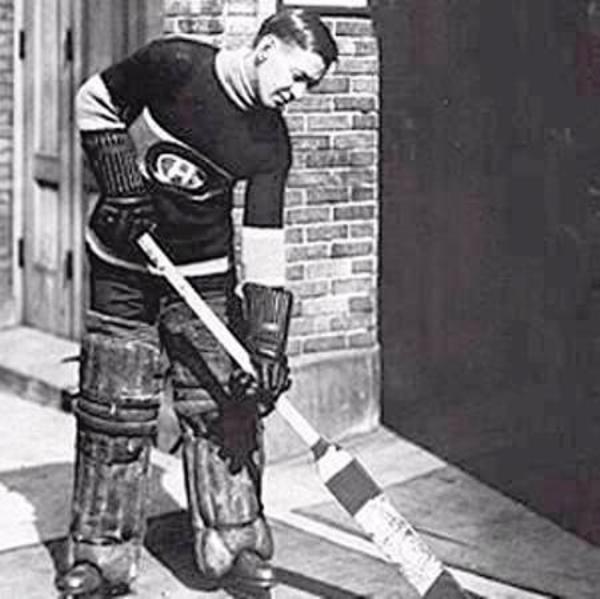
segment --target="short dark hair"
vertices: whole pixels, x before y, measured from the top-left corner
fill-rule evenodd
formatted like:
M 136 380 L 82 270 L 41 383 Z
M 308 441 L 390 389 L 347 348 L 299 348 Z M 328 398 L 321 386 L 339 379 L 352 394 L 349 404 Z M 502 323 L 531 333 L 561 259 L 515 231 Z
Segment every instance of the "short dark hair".
M 253 43 L 255 47 L 264 36 L 271 34 L 286 43 L 294 43 L 303 49 L 317 53 L 322 57 L 327 68 L 337 59 L 338 55 L 337 45 L 329 29 L 315 12 L 298 9 L 283 9 L 268 17 L 261 25 Z

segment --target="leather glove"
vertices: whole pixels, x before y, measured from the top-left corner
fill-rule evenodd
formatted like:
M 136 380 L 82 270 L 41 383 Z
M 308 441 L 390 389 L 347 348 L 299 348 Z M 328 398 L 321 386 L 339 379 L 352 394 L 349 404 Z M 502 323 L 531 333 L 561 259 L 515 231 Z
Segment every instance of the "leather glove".
M 228 462 L 228 469 L 233 474 L 237 474 L 251 459 L 252 453 L 258 449 L 257 431 L 258 421 L 257 403 L 250 401 L 242 401 L 233 397 L 220 404 L 220 414 L 218 422 L 218 435 L 221 447 L 218 455 Z
M 293 299 L 291 292 L 282 288 L 264 286 L 247 282 L 243 287 L 247 331 L 246 332 L 246 345 L 256 372 L 255 380 L 260 392 L 248 383 L 247 393 L 257 393 L 257 401 L 269 411 L 273 409 L 273 405 L 277 398 L 291 386 L 290 371 L 285 351 L 286 347 Z
M 119 197 L 107 197 L 100 199 L 93 212 L 90 219 L 90 226 L 101 242 L 121 255 L 127 255 L 137 249 L 135 243 L 137 238 L 145 232 L 153 230 L 156 226 L 156 215 L 152 200 L 149 196 L 123 198 Z
M 257 390 L 257 400 L 261 407 L 267 410 L 267 414 L 274 409 L 275 403 L 281 394 L 287 391 L 291 386 L 292 382 L 287 357 L 284 355 L 274 359 L 266 355 L 257 354 L 252 355 L 252 361 L 257 373 L 257 378 L 250 377 L 254 379 Z
M 286 365 L 284 369 L 279 367 L 271 370 L 272 374 L 276 369 L 279 373 L 279 384 L 273 387 L 268 386 L 263 382 L 241 369 L 237 369 L 233 371 L 230 378 L 229 385 L 231 396 L 239 402 L 244 402 L 256 405 L 259 417 L 264 417 L 270 414 L 274 409 L 278 397 L 290 387 L 291 383 L 286 359 Z M 265 367 L 265 371 L 270 370 Z

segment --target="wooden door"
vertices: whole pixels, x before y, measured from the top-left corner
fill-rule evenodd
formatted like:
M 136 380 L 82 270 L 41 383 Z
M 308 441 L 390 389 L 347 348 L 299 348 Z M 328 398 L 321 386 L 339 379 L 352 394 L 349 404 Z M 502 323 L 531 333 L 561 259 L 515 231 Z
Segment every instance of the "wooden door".
M 24 149 L 23 216 L 24 228 L 20 251 L 24 271 L 23 292 L 23 320 L 27 324 L 45 331 L 65 336 L 72 335 L 73 309 L 73 280 L 72 257 L 73 222 L 71 212 L 72 180 L 70 173 L 72 154 L 71 132 L 72 114 L 72 88 L 73 82 L 71 32 L 71 0 L 25 0 L 23 6 L 22 62 L 23 84 Z
M 79 53 L 78 77 L 82 80 L 130 53 L 151 39 L 161 34 L 163 26 L 163 0 L 80 0 L 74 7 L 76 14 L 75 19 L 79 33 L 77 49 Z
M 26 324 L 57 335 L 77 338 L 81 332 L 86 303 L 85 264 L 83 233 L 88 210 L 95 197 L 85 190 L 81 156 L 73 113 L 74 99 L 78 86 L 89 76 L 143 44 L 150 37 L 159 34 L 162 28 L 162 2 L 135 0 L 23 0 L 22 10 L 21 57 L 22 86 L 23 174 L 22 203 L 23 212 L 20 248 L 20 262 L 23 269 L 23 320 Z

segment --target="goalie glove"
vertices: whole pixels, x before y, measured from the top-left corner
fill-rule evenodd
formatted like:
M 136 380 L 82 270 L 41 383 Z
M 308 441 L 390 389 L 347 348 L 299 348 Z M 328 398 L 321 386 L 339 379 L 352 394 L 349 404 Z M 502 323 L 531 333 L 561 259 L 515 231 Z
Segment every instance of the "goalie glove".
M 156 223 L 156 218 L 152 199 L 149 195 L 137 164 L 135 146 L 126 130 L 104 130 L 102 131 L 82 131 L 81 138 L 83 148 L 101 191 L 101 196 L 90 218 L 90 227 L 104 245 L 124 257 L 139 256 L 135 241 L 141 234 L 154 228 Z
M 270 287 L 247 282 L 243 287 L 245 323 L 246 327 L 246 345 L 256 372 L 256 378 L 238 370 L 233 371 L 230 383 L 231 395 L 238 399 L 251 399 L 257 403 L 261 416 L 268 414 L 273 408 L 278 397 L 291 386 L 290 371 L 286 354 L 286 348 L 292 309 L 293 297 L 291 291 L 278 287 Z
M 246 401 L 240 402 L 233 399 L 228 399 L 221 404 L 219 417 L 216 425 L 217 434 L 220 441 L 220 448 L 219 453 L 220 457 L 228 462 L 228 469 L 232 474 L 236 474 L 247 464 L 251 462 L 253 453 L 259 448 L 257 434 L 259 412 L 257 404 Z

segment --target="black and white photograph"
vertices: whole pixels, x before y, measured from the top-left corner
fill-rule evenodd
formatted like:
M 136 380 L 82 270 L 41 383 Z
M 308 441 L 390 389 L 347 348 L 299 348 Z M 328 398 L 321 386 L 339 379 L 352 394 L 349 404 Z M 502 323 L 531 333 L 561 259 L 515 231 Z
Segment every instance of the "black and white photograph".
M 0 599 L 599 599 L 600 587 L 600 0 L 0 0 Z

